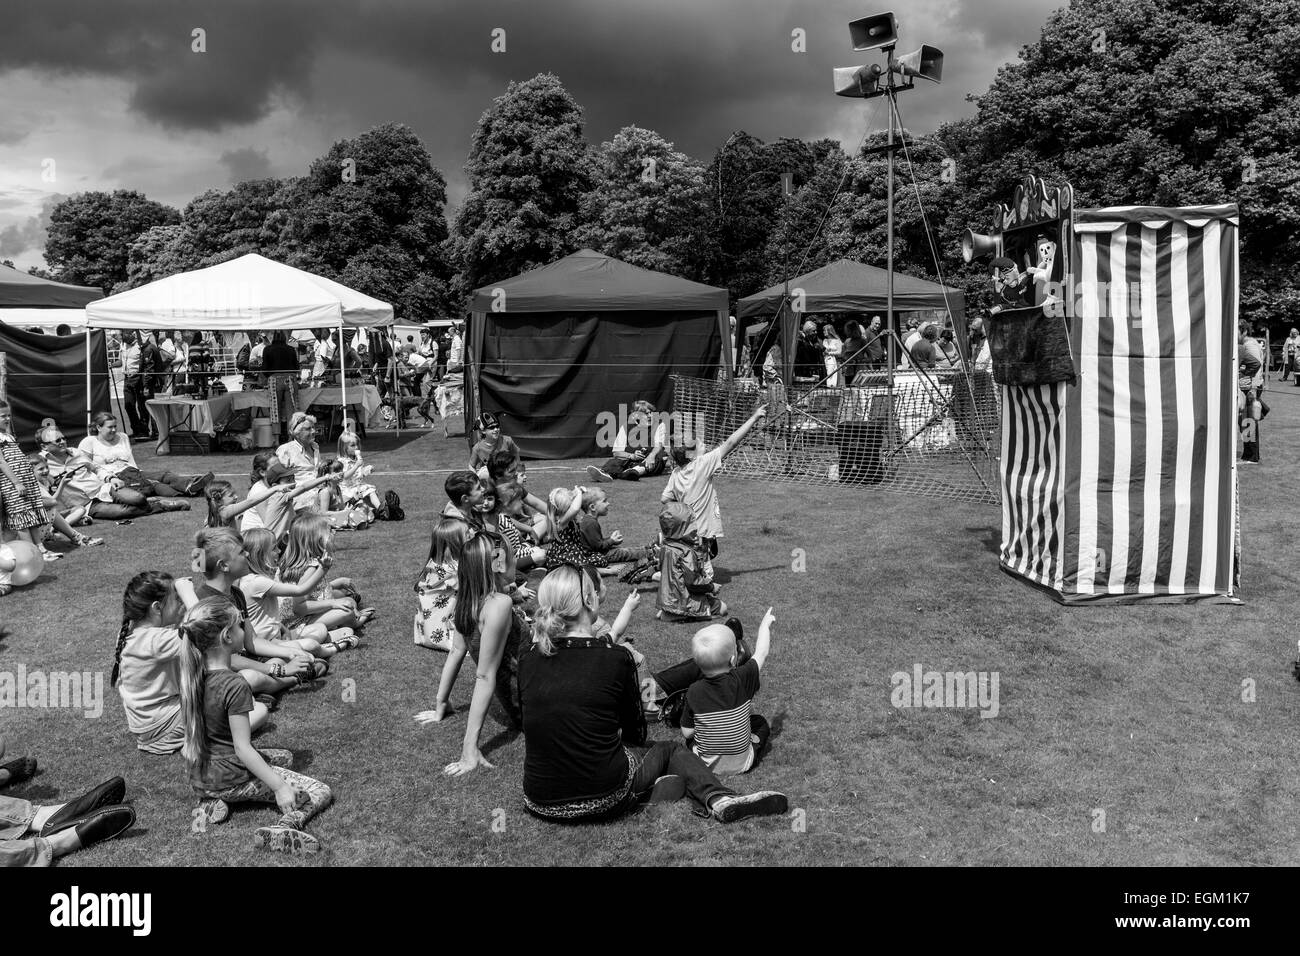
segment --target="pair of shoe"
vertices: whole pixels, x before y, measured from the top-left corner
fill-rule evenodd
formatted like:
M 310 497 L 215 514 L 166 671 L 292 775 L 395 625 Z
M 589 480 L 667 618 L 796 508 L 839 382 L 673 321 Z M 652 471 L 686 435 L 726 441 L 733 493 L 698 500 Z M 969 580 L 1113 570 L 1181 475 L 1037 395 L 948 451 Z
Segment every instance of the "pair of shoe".
M 730 794 L 716 798 L 709 807 L 710 815 L 721 822 L 730 823 L 752 816 L 781 815 L 788 811 L 788 799 L 784 794 L 774 791 L 760 791 L 749 794 Z M 679 775 L 672 774 L 659 777 L 654 783 L 648 802 L 652 804 L 675 802 L 686 796 L 686 781 Z
M 261 827 L 254 833 L 254 844 L 256 848 L 293 855 L 312 854 L 318 853 L 320 849 L 319 841 L 307 832 L 283 826 Z
M 41 829 L 39 836 L 45 839 L 68 829 L 74 829 L 82 848 L 116 837 L 134 825 L 136 818 L 133 808 L 122 803 L 125 795 L 125 781 L 120 777 L 114 777 L 64 805 L 49 818 Z
M 613 477 L 599 467 L 593 465 L 586 468 L 586 472 L 591 480 L 599 483 L 610 482 L 614 481 Z

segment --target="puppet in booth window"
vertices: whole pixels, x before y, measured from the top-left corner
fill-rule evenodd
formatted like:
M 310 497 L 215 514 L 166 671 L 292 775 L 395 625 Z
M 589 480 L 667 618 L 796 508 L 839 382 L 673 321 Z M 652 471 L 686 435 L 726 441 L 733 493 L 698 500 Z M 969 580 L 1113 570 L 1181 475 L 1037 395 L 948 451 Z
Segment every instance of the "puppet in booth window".
M 1021 270 L 1014 260 L 1004 256 L 995 258 L 992 263 L 992 280 L 995 291 L 1002 301 L 989 311 L 996 313 L 1008 308 L 1022 308 L 1041 303 L 1048 315 L 1056 302 L 1056 297 L 1048 295 L 1047 287 L 1052 278 L 1058 245 L 1045 235 L 1040 235 L 1035 240 L 1034 249 L 1025 255 L 1025 270 Z M 1034 294 L 1031 302 L 1030 295 L 1031 287 Z

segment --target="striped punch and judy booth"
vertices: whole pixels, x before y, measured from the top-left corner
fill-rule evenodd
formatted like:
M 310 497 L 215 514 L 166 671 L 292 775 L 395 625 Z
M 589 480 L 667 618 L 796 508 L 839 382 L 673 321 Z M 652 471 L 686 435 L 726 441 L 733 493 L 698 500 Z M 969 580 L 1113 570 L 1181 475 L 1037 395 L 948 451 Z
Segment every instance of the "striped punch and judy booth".
M 1061 219 L 1062 252 L 1050 279 L 1029 269 L 1034 308 L 1069 338 L 1044 350 L 1042 336 L 1002 340 L 1020 350 L 1002 354 L 1019 384 L 1004 384 L 1001 457 L 1003 517 L 1000 559 L 1003 569 L 1041 587 L 1065 604 L 1210 601 L 1238 603 L 1239 543 L 1236 478 L 1237 388 L 1238 211 L 1235 205 L 1180 208 L 1126 207 L 1069 210 Z M 1074 374 L 1058 373 L 1064 348 Z M 992 315 L 990 325 L 1017 321 L 1014 307 L 1006 319 Z M 996 376 L 998 335 L 992 332 Z

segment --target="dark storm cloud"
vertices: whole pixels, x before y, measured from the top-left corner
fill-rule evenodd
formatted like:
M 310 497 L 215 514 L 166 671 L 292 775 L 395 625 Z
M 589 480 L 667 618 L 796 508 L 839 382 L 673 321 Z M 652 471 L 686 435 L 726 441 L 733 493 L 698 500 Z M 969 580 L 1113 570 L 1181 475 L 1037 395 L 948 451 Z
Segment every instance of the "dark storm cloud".
M 29 217 L 21 222 L 0 229 L 0 257 L 9 258 L 22 255 L 25 251 L 43 249 L 53 207 L 57 202 L 65 197 L 59 194 L 49 194 L 44 198 L 40 213 Z
M 70 0 L 42 0 L 6 14 L 5 30 L 0 31 L 0 69 L 27 68 L 62 75 L 109 76 L 133 83 L 132 107 L 150 120 L 180 129 L 213 129 L 255 121 L 267 112 L 277 91 L 303 92 L 313 58 L 319 52 L 321 19 L 315 13 L 321 5 L 303 0 L 223 0 L 216 2 L 123 0 L 110 3 Z M 206 52 L 193 52 L 193 30 L 205 30 Z
M 855 0 L 794 0 L 776 6 L 747 0 L 549 0 L 539 3 L 468 0 L 440 3 L 418 0 L 122 0 L 118 2 L 43 0 L 11 12 L 0 38 L 0 75 L 13 68 L 125 80 L 132 112 L 150 123 L 184 131 L 236 130 L 268 115 L 282 101 L 290 106 L 303 143 L 349 137 L 385 121 L 407 122 L 423 138 L 456 198 L 464 192 L 461 172 L 476 120 L 508 83 L 548 71 L 556 73 L 586 112 L 589 139 L 598 143 L 629 123 L 654 129 L 692 155 L 706 161 L 734 129 L 765 138 L 838 134 L 855 143 L 866 122 L 861 102 L 833 97 L 830 70 L 871 60 L 850 48 L 847 22 L 874 10 Z M 1058 0 L 914 0 L 893 5 L 903 33 L 900 53 L 928 41 L 946 52 L 944 84 L 911 92 L 899 102 L 907 125 L 917 132 L 970 113 L 964 94 L 984 90 L 1000 65 L 1033 39 Z M 260 143 L 220 157 L 232 176 L 265 175 L 273 161 L 288 173 L 280 142 L 271 153 Z M 207 53 L 191 53 L 191 30 L 205 28 Z M 133 185 L 151 192 L 150 170 L 137 165 Z M 806 30 L 806 54 L 791 51 L 794 29 Z M 491 50 L 495 28 L 505 29 L 506 53 Z M 182 170 L 168 171 L 173 183 L 183 178 Z

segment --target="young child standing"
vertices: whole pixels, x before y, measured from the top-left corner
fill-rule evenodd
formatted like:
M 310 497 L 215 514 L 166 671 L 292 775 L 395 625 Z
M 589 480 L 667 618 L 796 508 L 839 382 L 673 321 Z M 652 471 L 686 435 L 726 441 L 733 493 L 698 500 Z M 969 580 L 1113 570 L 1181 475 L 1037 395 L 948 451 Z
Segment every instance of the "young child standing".
M 761 623 L 752 657 L 740 664 L 738 660 L 735 633 L 725 625 L 710 625 L 697 631 L 692 640 L 692 657 L 704 676 L 687 689 L 681 720 L 681 731 L 696 753 L 717 776 L 749 772 L 758 761 L 771 733 L 769 725 L 762 716 L 752 713 L 752 699 L 760 688 L 760 673 L 769 654 L 773 613 L 770 607 Z
M 413 627 L 414 643 L 418 646 L 448 652 L 452 650 L 456 633 L 454 621 L 458 580 L 458 567 L 464 544 L 472 533 L 469 525 L 459 519 L 442 516 L 432 534 L 428 559 L 422 575 L 414 587 L 419 603 L 414 619 Z
M 328 557 L 308 565 L 307 572 L 298 582 L 291 584 L 276 580 L 279 552 L 273 533 L 265 528 L 256 528 L 244 533 L 243 540 L 249 571 L 236 583 L 248 602 L 248 619 L 258 637 L 265 640 L 293 645 L 318 658 L 328 658 L 343 650 L 357 646 L 359 640 L 351 628 L 341 628 L 329 631 L 321 624 L 307 624 L 296 630 L 289 630 L 279 619 L 281 597 L 306 597 L 315 591 L 328 569 Z
M 16 533 L 17 538 L 40 547 L 37 531 L 47 520 L 39 485 L 30 462 L 12 433 L 12 412 L 9 403 L 0 400 L 0 503 L 3 507 L 3 527 Z
M 184 753 L 190 783 L 201 797 L 206 817 L 216 824 L 227 819 L 231 803 L 275 803 L 283 814 L 277 824 L 254 831 L 255 847 L 293 854 L 318 852 L 319 840 L 304 831 L 305 824 L 329 805 L 333 797 L 328 785 L 289 770 L 293 755 L 288 751 L 258 750 L 252 747 L 249 715 L 256 708 L 249 685 L 232 667 L 233 652 L 242 643 L 240 614 L 230 601 L 216 596 L 202 600 L 186 614 L 178 629 L 185 645 L 181 656 L 181 698 L 185 719 Z
M 719 598 L 720 586 L 714 583 L 707 552 L 700 543 L 689 509 L 683 502 L 673 501 L 664 505 L 659 519 L 662 537 L 657 617 L 679 620 L 698 620 L 726 614 L 726 605 Z
M 720 508 L 713 478 L 725 459 L 743 440 L 756 423 L 766 415 L 766 406 L 761 406 L 743 424 L 718 447 L 702 454 L 698 452 L 700 435 L 693 436 L 688 442 L 673 444 L 672 458 L 676 468 L 670 476 L 661 497 L 662 502 L 680 501 L 686 504 L 690 510 L 694 527 L 710 558 L 718 556 L 718 541 L 723 535 Z

